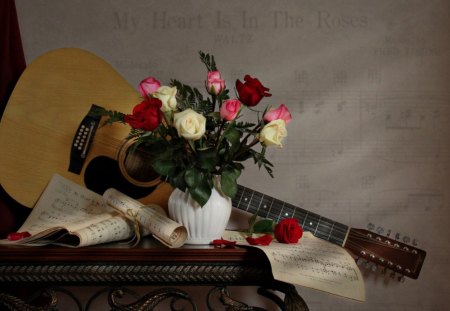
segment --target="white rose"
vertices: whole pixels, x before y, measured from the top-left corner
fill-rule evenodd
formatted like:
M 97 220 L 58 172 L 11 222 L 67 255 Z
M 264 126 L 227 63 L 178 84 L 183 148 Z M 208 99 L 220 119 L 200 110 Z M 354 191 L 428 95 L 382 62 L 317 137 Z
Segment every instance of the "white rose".
M 287 137 L 287 133 L 285 121 L 281 119 L 277 119 L 270 122 L 264 126 L 260 133 L 259 138 L 260 142 L 267 146 L 274 145 L 282 147 L 282 140 Z
M 177 87 L 162 86 L 158 88 L 156 92 L 151 95 L 161 100 L 162 104 L 162 108 L 160 109 L 164 112 L 167 112 L 176 110 L 177 103 L 176 101 Z
M 205 132 L 206 124 L 206 118 L 202 115 L 198 113 L 191 109 L 186 109 L 186 110 L 174 114 L 174 125 L 179 135 L 187 139 L 196 140 L 200 139 Z

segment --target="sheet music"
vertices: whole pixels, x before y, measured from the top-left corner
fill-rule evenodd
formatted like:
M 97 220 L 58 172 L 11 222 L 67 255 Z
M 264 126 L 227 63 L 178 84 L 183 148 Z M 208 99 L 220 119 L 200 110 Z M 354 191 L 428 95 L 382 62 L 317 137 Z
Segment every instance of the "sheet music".
M 93 192 L 88 192 L 80 186 L 67 180 L 59 175 L 55 175 L 50 181 L 46 189 L 42 194 L 29 216 L 18 231 L 29 231 L 32 235 L 42 231 L 54 227 L 64 225 L 70 230 L 76 230 L 84 227 L 93 220 L 98 221 L 111 218 L 114 210 L 106 204 L 101 196 Z
M 187 238 L 187 231 L 183 226 L 165 216 L 164 210 L 156 205 L 146 206 L 114 189 L 108 189 L 102 196 L 55 173 L 28 218 L 18 231 L 20 232 L 29 231 L 31 237 L 16 241 L 1 240 L 0 243 L 7 244 L 30 244 L 39 245 L 51 243 L 80 247 L 114 241 L 130 239 L 136 236 L 138 231 L 140 236 L 145 236 L 151 234 L 157 239 L 169 247 L 180 247 Z M 134 223 L 139 224 L 139 229 L 134 228 Z M 79 237 L 74 241 L 73 236 Z
M 269 246 L 253 246 L 262 250 L 267 256 L 271 264 L 273 276 L 276 280 L 307 287 L 350 298 L 361 301 L 365 301 L 365 289 L 362 275 L 353 258 L 349 255 L 345 249 L 315 237 L 309 232 L 305 232 L 303 236 L 297 244 L 291 244 L 279 243 L 274 240 Z M 224 235 L 224 239 L 235 241 L 239 244 L 248 245 L 243 234 L 235 231 L 226 231 Z
M 60 229 L 63 228 L 79 237 L 79 246 L 93 245 L 110 241 L 127 239 L 132 237 L 134 233 L 131 229 L 129 225 L 118 212 L 108 205 L 102 196 L 88 190 L 77 184 L 70 181 L 59 175 L 55 174 L 41 196 L 27 219 L 18 231 L 21 232 L 28 231 L 32 236 L 22 242 L 31 241 L 57 230 L 51 230 L 56 228 Z

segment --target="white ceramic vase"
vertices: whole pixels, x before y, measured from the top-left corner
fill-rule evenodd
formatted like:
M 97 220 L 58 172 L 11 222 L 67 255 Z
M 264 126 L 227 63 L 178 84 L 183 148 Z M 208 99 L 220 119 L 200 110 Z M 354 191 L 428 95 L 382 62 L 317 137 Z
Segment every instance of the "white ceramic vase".
M 169 197 L 168 205 L 169 217 L 185 226 L 188 232 L 188 237 L 185 244 L 209 244 L 215 239 L 220 239 L 228 223 L 230 217 L 232 206 L 231 199 L 222 193 L 214 187 L 212 190 L 211 196 L 205 205 L 202 207 L 192 198 L 188 192 L 184 192 L 176 188 Z

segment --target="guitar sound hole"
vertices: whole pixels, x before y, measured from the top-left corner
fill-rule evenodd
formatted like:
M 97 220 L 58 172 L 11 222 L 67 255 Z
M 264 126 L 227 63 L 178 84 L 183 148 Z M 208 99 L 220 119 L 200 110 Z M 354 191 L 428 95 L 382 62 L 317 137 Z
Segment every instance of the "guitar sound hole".
M 152 168 L 150 164 L 151 157 L 148 153 L 143 150 L 138 149 L 131 152 L 128 148 L 123 162 L 124 168 L 131 179 L 143 183 L 152 181 L 158 178 L 159 176 Z
M 102 194 L 109 188 L 114 188 L 135 199 L 143 198 L 151 194 L 155 188 L 154 186 L 150 186 L 146 187 L 138 186 L 130 182 L 124 177 L 116 160 L 103 156 L 99 156 L 90 161 L 85 171 L 84 180 L 86 187 L 97 193 Z

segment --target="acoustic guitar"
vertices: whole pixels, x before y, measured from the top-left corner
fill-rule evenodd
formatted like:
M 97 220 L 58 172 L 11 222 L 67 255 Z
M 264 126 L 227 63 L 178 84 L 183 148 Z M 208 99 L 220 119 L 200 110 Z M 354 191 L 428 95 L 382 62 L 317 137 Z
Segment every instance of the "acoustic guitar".
M 93 113 L 97 106 L 125 112 L 130 111 L 140 100 L 139 94 L 106 62 L 92 53 L 80 49 L 66 48 L 48 52 L 29 65 L 19 80 L 11 96 L 0 123 L 0 183 L 7 193 L 22 205 L 32 208 L 54 173 L 58 174 L 99 193 L 113 187 L 145 203 L 154 203 L 166 207 L 172 188 L 151 170 L 144 152 L 131 152 L 126 139 L 130 128 L 121 124 L 102 126 L 102 120 Z M 234 207 L 260 216 L 277 220 L 288 217 L 296 218 L 306 231 L 312 232 L 315 236 L 346 248 L 356 256 L 403 276 L 414 278 L 418 277 L 426 255 L 425 251 L 366 230 L 356 229 L 245 187 L 239 185 L 237 194 L 232 201 Z

